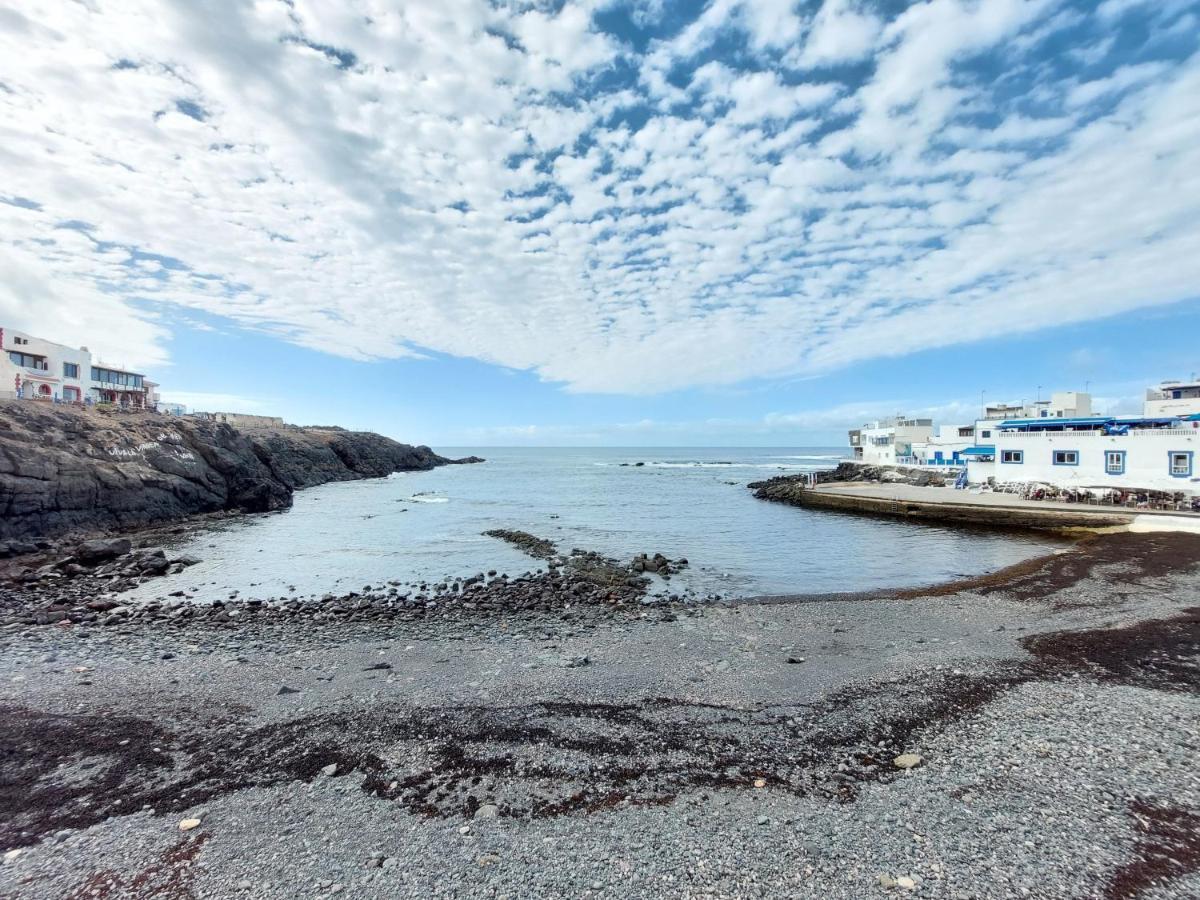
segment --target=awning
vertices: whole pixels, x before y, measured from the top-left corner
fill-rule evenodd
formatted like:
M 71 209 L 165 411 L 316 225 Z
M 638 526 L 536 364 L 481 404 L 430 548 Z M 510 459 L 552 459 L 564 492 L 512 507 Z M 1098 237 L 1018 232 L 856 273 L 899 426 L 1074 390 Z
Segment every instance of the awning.
M 1116 420 L 1110 417 L 1083 417 L 1067 418 L 1045 417 L 1044 418 L 1004 420 L 997 427 L 1002 430 L 1009 429 L 1027 430 L 1032 429 L 1062 429 L 1066 427 L 1075 427 L 1084 426 L 1097 429 Z
M 994 456 L 996 451 L 995 446 L 973 446 L 962 451 L 962 454 L 968 456 Z

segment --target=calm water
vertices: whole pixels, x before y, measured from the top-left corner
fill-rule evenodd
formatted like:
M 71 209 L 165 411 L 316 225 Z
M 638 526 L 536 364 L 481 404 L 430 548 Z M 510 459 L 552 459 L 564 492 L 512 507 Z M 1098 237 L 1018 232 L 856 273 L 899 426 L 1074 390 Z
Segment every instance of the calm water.
M 455 456 L 477 453 L 488 462 L 319 487 L 296 493 L 294 508 L 285 513 L 250 518 L 193 536 L 177 548 L 205 560 L 178 576 L 155 580 L 138 590 L 143 597 L 199 586 L 198 599 L 216 598 L 235 590 L 251 596 L 279 596 L 294 586 L 298 595 L 348 591 L 387 580 L 438 579 L 494 569 L 516 575 L 537 567 L 537 563 L 503 542 L 480 535 L 487 529 L 502 527 L 524 530 L 556 541 L 563 552 L 577 546 L 627 560 L 640 551 L 690 559 L 692 568 L 671 584 L 729 596 L 838 591 L 924 584 L 1001 567 L 1044 551 L 1048 544 L 1034 537 L 949 529 L 840 514 L 812 512 L 753 499 L 745 483 L 778 474 L 832 468 L 843 451 L 839 449 L 494 449 L 451 448 L 440 451 Z

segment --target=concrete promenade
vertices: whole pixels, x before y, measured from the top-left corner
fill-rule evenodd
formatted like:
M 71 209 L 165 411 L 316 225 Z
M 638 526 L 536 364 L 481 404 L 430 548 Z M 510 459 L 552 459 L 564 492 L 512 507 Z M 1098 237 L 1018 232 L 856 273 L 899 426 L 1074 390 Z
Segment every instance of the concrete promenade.
M 1029 500 L 1010 494 L 902 484 L 862 482 L 835 482 L 792 493 L 787 501 L 806 507 L 897 516 L 924 520 L 1006 527 L 1045 529 L 1126 527 L 1133 531 L 1180 530 L 1200 532 L 1200 516 L 1189 512 L 1141 510 L 1114 506 Z

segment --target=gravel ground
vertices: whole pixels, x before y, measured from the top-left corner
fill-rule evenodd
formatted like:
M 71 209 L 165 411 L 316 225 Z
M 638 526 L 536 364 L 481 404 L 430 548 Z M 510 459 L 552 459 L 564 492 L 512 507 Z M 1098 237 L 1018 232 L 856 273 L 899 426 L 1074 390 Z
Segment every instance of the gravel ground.
M 994 576 L 925 591 L 624 611 L 576 606 L 567 613 L 527 610 L 486 620 L 300 621 L 8 625 L 0 635 L 0 897 L 885 897 L 1199 897 L 1200 888 L 1200 538 L 1114 534 Z M 910 769 L 896 765 L 903 753 L 920 757 Z

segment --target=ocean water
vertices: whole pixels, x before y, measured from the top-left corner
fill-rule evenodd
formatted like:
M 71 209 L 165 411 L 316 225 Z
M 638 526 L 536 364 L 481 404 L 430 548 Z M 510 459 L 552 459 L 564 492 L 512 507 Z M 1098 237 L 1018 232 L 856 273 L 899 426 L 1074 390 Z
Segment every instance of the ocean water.
M 177 576 L 153 580 L 136 591 L 145 598 L 180 589 L 194 591 L 198 599 L 216 599 L 236 590 L 247 596 L 309 595 L 356 590 L 368 584 L 470 575 L 494 569 L 514 576 L 538 568 L 538 562 L 482 532 L 495 528 L 519 529 L 556 541 L 563 552 L 579 547 L 626 560 L 641 552 L 688 558 L 690 567 L 670 585 L 725 597 L 863 590 L 927 584 L 995 569 L 1046 551 L 1050 541 L 1028 535 L 947 528 L 843 514 L 805 510 L 754 499 L 745 484 L 775 475 L 832 468 L 845 453 L 843 448 L 675 449 L 440 448 L 448 456 L 485 456 L 487 463 L 321 486 L 296 493 L 292 510 L 233 521 L 189 536 L 174 548 L 204 560 Z

